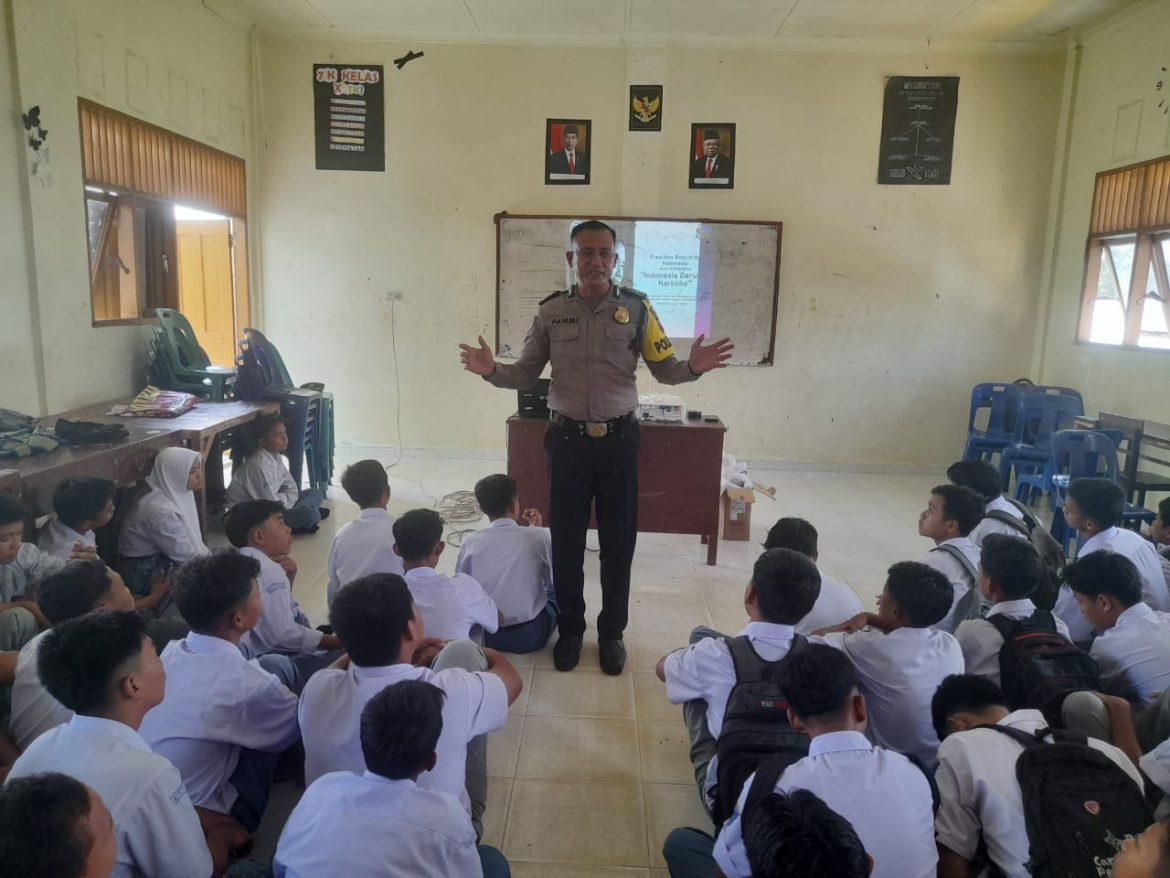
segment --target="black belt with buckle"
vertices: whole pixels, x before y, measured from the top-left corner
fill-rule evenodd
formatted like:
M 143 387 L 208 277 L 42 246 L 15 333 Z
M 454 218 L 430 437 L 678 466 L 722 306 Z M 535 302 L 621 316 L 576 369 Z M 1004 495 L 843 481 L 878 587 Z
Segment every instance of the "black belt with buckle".
M 602 438 L 619 431 L 623 426 L 635 421 L 634 413 L 630 413 L 620 417 L 602 421 L 589 422 L 576 420 L 566 417 L 555 411 L 550 411 L 549 418 L 552 423 L 574 433 L 592 438 Z

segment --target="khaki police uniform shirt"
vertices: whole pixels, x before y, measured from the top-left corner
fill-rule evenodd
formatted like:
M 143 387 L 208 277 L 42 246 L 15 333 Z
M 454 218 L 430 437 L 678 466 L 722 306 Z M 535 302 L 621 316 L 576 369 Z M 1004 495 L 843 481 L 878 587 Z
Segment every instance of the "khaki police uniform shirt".
M 615 286 L 602 300 L 584 299 L 574 291 L 558 292 L 542 301 L 516 364 L 497 364 L 494 372 L 485 379 L 497 387 L 519 389 L 531 387 L 538 379 L 546 363 L 551 363 L 552 381 L 548 403 L 550 409 L 577 421 L 601 421 L 623 416 L 637 409 L 636 365 L 641 355 L 656 380 L 666 385 L 696 380 L 687 360 L 679 361 L 673 354 L 673 348 L 648 300 L 642 294 Z M 628 322 L 621 322 L 619 308 L 628 312 Z

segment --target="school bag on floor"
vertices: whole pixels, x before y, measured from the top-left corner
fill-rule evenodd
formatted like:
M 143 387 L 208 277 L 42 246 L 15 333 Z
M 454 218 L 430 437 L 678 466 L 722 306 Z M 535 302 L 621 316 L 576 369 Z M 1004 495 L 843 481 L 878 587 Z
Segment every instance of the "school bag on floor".
M 1008 525 L 1027 538 L 1037 551 L 1044 563 L 1045 575 L 1039 586 L 1031 596 L 1034 604 L 1041 609 L 1050 610 L 1054 608 L 1061 583 L 1061 574 L 1066 561 L 1063 547 L 1018 500 L 1009 500 L 1023 515 L 1023 520 L 1001 510 L 994 510 L 984 516 Z
M 1051 725 L 1061 725 L 1061 707 L 1066 696 L 1072 692 L 1101 689 L 1096 661 L 1058 632 L 1054 616 L 1047 610 L 1036 610 L 1030 617 L 1018 620 L 994 614 L 985 620 L 993 625 L 1004 639 L 999 655 L 1001 686 L 1008 706 L 1012 709 L 1031 708 L 1040 710 Z
M 1111 864 L 1123 840 L 1137 836 L 1153 822 L 1153 816 L 1133 779 L 1105 754 L 1087 745 L 1087 735 L 1063 730 L 1042 729 L 1033 734 L 1001 725 L 980 725 L 1013 738 L 1025 748 L 1016 761 L 1016 775 L 1020 784 L 1030 853 L 1027 868 L 1032 878 L 1096 878 L 1110 874 Z
M 745 781 L 763 761 L 768 761 L 781 770 L 808 755 L 809 739 L 807 735 L 792 728 L 787 715 L 789 705 L 777 682 L 779 671 L 787 660 L 807 647 L 807 639 L 797 633 L 787 654 L 778 661 L 767 662 L 759 657 L 746 636 L 725 638 L 735 668 L 736 682 L 729 695 L 720 734 L 716 743 L 717 770 L 712 816 L 716 826 L 720 826 L 732 813 Z

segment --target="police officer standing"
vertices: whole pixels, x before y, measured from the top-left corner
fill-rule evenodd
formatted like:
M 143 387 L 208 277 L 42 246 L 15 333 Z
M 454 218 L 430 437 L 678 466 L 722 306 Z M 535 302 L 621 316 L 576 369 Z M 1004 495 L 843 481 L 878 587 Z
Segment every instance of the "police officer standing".
M 551 531 L 553 577 L 560 614 L 553 660 L 558 671 L 571 671 L 578 663 L 585 630 L 584 557 L 592 503 L 595 507 L 600 548 L 600 574 L 603 606 L 597 620 L 601 669 L 609 675 L 621 674 L 626 656 L 622 636 L 627 623 L 631 566 L 637 537 L 639 427 L 636 410 L 638 405 L 635 371 L 640 354 L 659 383 L 675 384 L 696 380 L 702 373 L 725 366 L 733 346 L 726 338 L 705 346 L 702 334 L 695 341 L 688 360 L 679 362 L 645 294 L 613 284 L 616 236 L 612 228 L 596 219 L 575 225 L 565 260 L 575 269 L 577 284 L 543 299 L 516 364 L 498 363 L 481 335 L 478 348 L 460 344 L 463 367 L 501 388 L 526 389 L 537 381 L 546 363 L 551 363 L 550 424 L 544 440 L 550 477 L 549 527 Z

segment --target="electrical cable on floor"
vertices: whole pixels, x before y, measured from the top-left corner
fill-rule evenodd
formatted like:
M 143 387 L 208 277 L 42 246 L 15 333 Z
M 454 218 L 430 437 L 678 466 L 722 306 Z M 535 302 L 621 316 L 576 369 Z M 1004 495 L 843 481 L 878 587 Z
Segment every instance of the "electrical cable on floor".
M 449 528 L 454 528 L 447 534 L 446 543 L 458 548 L 466 535 L 476 532 L 479 528 L 455 528 L 455 526 L 476 522 L 483 516 L 472 491 L 461 490 L 444 495 L 436 505 L 436 510 Z

